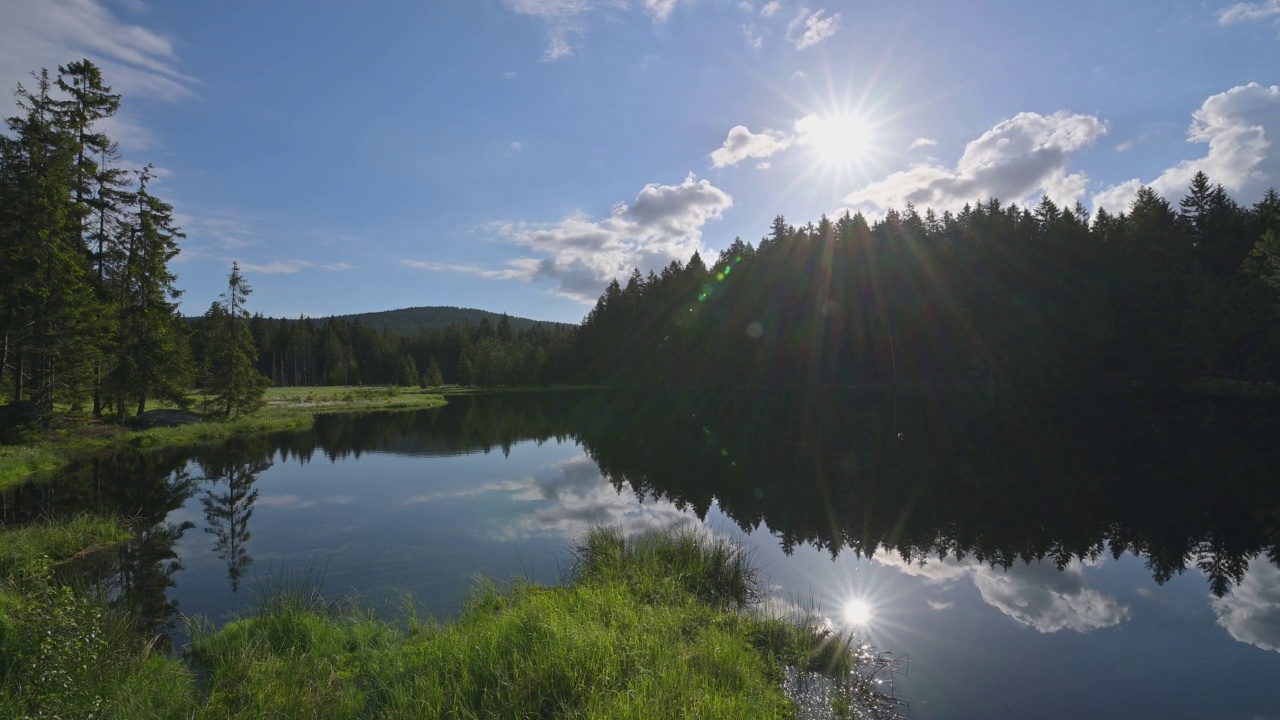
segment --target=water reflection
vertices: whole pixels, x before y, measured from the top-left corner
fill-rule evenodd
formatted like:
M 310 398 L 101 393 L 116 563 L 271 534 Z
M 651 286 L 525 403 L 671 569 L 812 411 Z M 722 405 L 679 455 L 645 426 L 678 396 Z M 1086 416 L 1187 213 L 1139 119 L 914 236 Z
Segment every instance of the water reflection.
M 1225 628 L 1234 639 L 1267 650 L 1280 652 L 1280 569 L 1263 557 L 1257 557 L 1250 562 L 1248 570 L 1243 579 L 1228 595 L 1210 599 L 1219 624 Z
M 1063 630 L 1085 633 L 1117 625 L 1129 618 L 1130 608 L 1109 595 L 1090 588 L 1085 577 L 1083 561 L 1072 561 L 1063 567 L 1040 561 L 1016 564 L 1006 569 L 995 568 L 974 558 L 958 559 L 954 557 L 922 563 L 907 562 L 893 552 L 881 551 L 873 557 L 878 562 L 912 576 L 920 577 L 931 583 L 950 583 L 967 577 L 978 590 L 983 601 L 1017 622 L 1043 633 L 1053 633 Z M 940 611 L 949 608 L 951 604 L 931 601 L 929 606 Z
M 1132 599 L 1093 582 L 1101 566 L 1132 553 L 1158 584 L 1187 572 L 1203 575 L 1216 621 L 1235 639 L 1269 651 L 1280 649 L 1280 571 L 1275 563 L 1280 489 L 1272 478 L 1280 462 L 1280 410 L 1272 403 L 1229 398 L 1128 396 L 1096 402 L 1051 397 L 1034 404 L 963 395 L 727 393 L 706 395 L 648 392 L 641 397 L 573 393 L 456 398 L 446 407 L 419 412 L 321 416 L 311 431 L 175 452 L 131 453 L 86 463 L 54 483 L 23 487 L 0 496 L 6 521 L 94 508 L 137 518 L 140 534 L 95 571 L 114 586 L 117 597 L 157 624 L 172 623 L 180 608 L 171 588 L 186 568 L 216 558 L 233 593 L 259 562 L 350 555 L 351 572 L 339 579 L 355 587 L 373 577 L 392 583 L 413 576 L 466 577 L 476 568 L 461 561 L 480 547 L 560 547 L 594 523 L 643 529 L 722 516 L 747 533 L 767 529 L 785 551 L 816 547 L 832 557 L 854 556 L 924 583 L 928 612 L 954 613 L 957 588 L 971 586 L 986 605 L 1038 633 L 1092 633 L 1131 624 L 1138 613 Z M 519 445 L 550 449 L 544 462 L 512 468 L 473 461 Z M 386 459 L 357 472 L 352 462 L 371 455 Z M 188 532 L 199 524 L 212 542 L 200 546 Z
M 227 443 L 221 452 L 199 458 L 197 462 L 203 473 L 205 488 L 200 499 L 206 522 L 205 532 L 214 536 L 213 553 L 226 564 L 227 576 L 233 592 L 239 589 L 242 577 L 253 561 L 246 546 L 253 536 L 248 526 L 260 493 L 253 486 L 260 474 L 273 464 L 263 454 L 270 455 L 272 448 L 260 440 L 248 441 L 237 439 Z

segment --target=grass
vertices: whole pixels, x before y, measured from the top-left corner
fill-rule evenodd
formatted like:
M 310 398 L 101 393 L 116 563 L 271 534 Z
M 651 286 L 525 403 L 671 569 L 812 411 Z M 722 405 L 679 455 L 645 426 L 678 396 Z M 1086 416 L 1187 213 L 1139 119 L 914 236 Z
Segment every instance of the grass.
M 121 542 L 128 538 L 128 533 L 114 520 L 86 514 L 0 531 L 0 579 L 12 583 L 20 583 L 32 578 L 42 578 L 54 566 L 92 549 Z
M 13 717 L 284 718 L 649 718 L 675 716 L 702 718 L 777 718 L 793 716 L 795 708 L 782 689 L 786 665 L 822 670 L 833 678 L 848 678 L 858 659 L 848 639 L 812 624 L 798 625 L 751 612 L 758 594 L 754 571 L 742 547 L 676 530 L 628 538 L 612 530 L 596 529 L 576 549 L 575 577 L 567 586 L 545 587 L 517 581 L 504 585 L 482 580 L 457 621 L 446 625 L 418 618 L 409 605 L 401 623 L 384 623 L 352 603 L 328 603 L 308 581 L 279 583 L 261 597 L 254 611 L 220 629 L 196 623 L 185 662 L 150 653 L 113 638 L 111 618 L 68 591 L 51 589 L 3 606 L 7 633 L 23 621 L 39 632 L 5 636 L 0 716 Z M 848 693 L 832 708 L 853 715 Z
M 442 393 L 414 388 L 375 387 L 328 387 L 324 388 L 271 388 L 266 392 L 266 408 L 255 415 L 227 420 L 212 419 L 180 426 L 134 430 L 123 426 L 62 419 L 59 427 L 29 434 L 16 444 L 0 445 L 0 492 L 25 482 L 38 473 L 55 470 L 79 457 L 128 445 L 143 448 L 188 445 L 220 441 L 233 436 L 308 429 L 318 413 L 362 411 L 423 409 L 442 405 L 446 402 Z M 200 411 L 205 398 L 193 395 L 192 407 Z

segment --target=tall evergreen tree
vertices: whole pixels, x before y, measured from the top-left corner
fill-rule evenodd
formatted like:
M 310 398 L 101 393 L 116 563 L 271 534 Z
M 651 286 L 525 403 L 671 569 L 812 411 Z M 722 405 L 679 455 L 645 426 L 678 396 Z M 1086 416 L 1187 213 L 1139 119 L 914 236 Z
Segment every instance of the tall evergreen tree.
M 0 231 L 0 321 L 3 325 L 8 354 L 15 359 L 14 399 L 31 398 L 40 416 L 50 416 L 56 399 L 76 400 L 83 380 L 87 320 L 93 311 L 94 299 L 89 279 L 89 265 L 80 236 L 80 219 L 72 198 L 76 186 L 74 137 L 59 122 L 59 109 L 51 93 L 53 83 L 45 70 L 35 77 L 35 89 L 31 92 L 20 84 L 16 96 L 22 114 L 7 120 L 13 138 L 6 138 L 0 156 L 5 164 Z
M 205 316 L 207 327 L 205 343 L 207 355 L 207 375 L 218 412 L 226 418 L 253 413 L 264 404 L 263 396 L 271 381 L 256 370 L 257 354 L 247 323 L 249 315 L 245 307 L 245 300 L 253 291 L 239 270 L 238 263 L 234 262 L 228 277 L 228 288 Z
M 172 207 L 150 192 L 148 186 L 153 177 L 149 165 L 139 172 L 139 189 L 133 195 L 123 267 L 118 282 L 118 354 L 112 380 L 117 399 L 117 413 L 123 417 L 125 397 L 136 399 L 138 414 L 144 412 L 148 398 L 156 394 L 182 404 L 191 378 L 191 364 L 176 301 L 181 293 L 176 287 L 176 277 L 168 265 L 179 252 L 177 240 L 185 236 L 173 224 Z

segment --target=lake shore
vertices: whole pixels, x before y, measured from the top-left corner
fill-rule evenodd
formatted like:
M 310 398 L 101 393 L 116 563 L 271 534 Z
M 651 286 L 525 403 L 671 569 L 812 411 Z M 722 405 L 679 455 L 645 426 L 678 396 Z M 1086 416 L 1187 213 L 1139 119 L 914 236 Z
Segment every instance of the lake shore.
M 757 575 L 741 545 L 678 529 L 627 537 L 612 529 L 595 528 L 573 549 L 577 562 L 566 585 L 548 587 L 517 581 L 503 585 L 481 580 L 457 622 L 443 624 L 417 617 L 409 600 L 400 622 L 386 623 L 352 602 L 331 602 L 306 580 L 281 580 L 261 594 L 256 608 L 222 628 L 191 622 L 192 643 L 179 660 L 129 630 L 133 620 L 108 608 L 103 598 L 50 583 L 48 573 L 20 573 L 11 563 L 0 603 L 0 626 L 5 670 L 0 708 L 5 716 L 234 717 L 663 717 L 680 708 L 687 716 L 714 718 L 788 718 L 795 710 L 783 687 L 787 667 L 837 680 L 829 703 L 836 716 L 846 716 L 872 696 L 872 684 L 858 671 L 874 658 L 851 638 L 820 625 L 814 617 L 784 619 L 759 613 Z M 59 563 L 78 552 L 61 531 L 38 531 L 15 552 Z M 115 537 L 108 523 L 86 517 L 84 524 L 105 543 Z
M 73 418 L 64 419 L 60 425 L 33 434 L 23 442 L 0 445 L 0 491 L 19 485 L 40 473 L 58 469 L 83 456 L 125 447 L 156 448 L 217 442 L 234 436 L 309 429 L 318 413 L 415 410 L 442 406 L 447 395 L 469 392 L 466 388 L 347 387 L 292 387 L 267 389 L 265 408 L 258 413 L 228 420 L 210 419 L 169 427 L 140 428 Z M 205 399 L 193 396 L 191 408 L 199 412 Z

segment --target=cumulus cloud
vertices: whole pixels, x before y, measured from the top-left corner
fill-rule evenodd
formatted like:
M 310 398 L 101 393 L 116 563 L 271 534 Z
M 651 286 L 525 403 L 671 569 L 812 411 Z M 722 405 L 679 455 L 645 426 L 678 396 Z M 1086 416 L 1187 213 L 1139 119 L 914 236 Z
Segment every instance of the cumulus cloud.
M 899 555 L 882 550 L 873 556 L 876 561 L 933 583 L 950 582 L 969 576 L 984 601 L 1015 621 L 1043 633 L 1053 633 L 1065 630 L 1083 633 L 1117 625 L 1129 618 L 1129 608 L 1110 596 L 1089 588 L 1080 562 L 1073 562 L 1061 571 L 1051 563 L 1017 564 L 1007 571 L 995 568 L 973 558 L 931 560 L 922 565 L 906 562 Z M 929 605 L 935 609 L 945 609 L 942 602 L 936 605 L 930 600 Z
M 837 13 L 824 17 L 825 11 L 821 10 L 814 12 L 807 8 L 801 8 L 800 12 L 787 26 L 786 38 L 800 51 L 817 45 L 838 32 L 841 15 Z
M 746 23 L 741 26 L 744 35 L 749 45 L 753 48 L 758 49 L 762 47 L 764 40 L 762 35 L 759 35 L 753 23 Z
M 610 279 L 627 276 L 634 267 L 644 271 L 661 269 L 673 260 L 686 261 L 696 251 L 704 250 L 701 240 L 703 226 L 710 220 L 717 219 L 733 204 L 732 196 L 705 180 L 699 180 L 691 174 L 679 185 L 650 184 L 642 188 L 633 202 L 617 204 L 607 218 L 597 220 L 580 213 L 554 223 L 499 222 L 488 225 L 488 230 L 502 240 L 533 252 L 538 257 L 514 260 L 506 270 L 484 272 L 511 273 L 506 277 L 530 280 L 550 280 L 555 284 L 554 292 L 586 303 L 594 303 Z
M 1167 169 L 1157 177 L 1145 183 L 1135 178 L 1116 184 L 1097 193 L 1093 199 L 1094 205 L 1112 211 L 1127 210 L 1140 186 L 1146 184 L 1166 198 L 1179 198 L 1184 195 L 1192 177 L 1199 171 L 1205 172 L 1213 182 L 1220 183 L 1238 199 L 1248 202 L 1259 198 L 1268 186 L 1275 185 L 1280 177 L 1280 154 L 1272 150 L 1276 140 L 1280 138 L 1280 86 L 1263 86 L 1257 83 L 1248 83 L 1209 97 L 1193 114 L 1187 137 L 1188 142 L 1208 145 L 1203 157 L 1181 162 Z
M 1070 205 L 1080 198 L 1087 188 L 1088 178 L 1084 173 L 1068 173 L 1069 154 L 1089 146 L 1107 132 L 1107 124 L 1098 117 L 1061 111 L 1050 115 L 1025 112 L 1001 122 L 968 144 L 954 169 L 933 163 L 918 163 L 845 196 L 844 202 L 856 208 L 874 212 L 911 203 L 940 210 L 957 210 L 966 203 L 996 197 L 1007 202 L 1022 202 L 1044 193 L 1060 204 Z
M 767 158 L 794 145 L 805 146 L 820 146 L 834 135 L 848 129 L 814 114 L 809 114 L 795 121 L 791 133 L 766 129 L 759 133 L 752 133 L 746 126 L 738 125 L 731 129 L 723 145 L 711 153 L 713 168 L 732 166 L 749 158 Z M 757 167 L 768 167 L 769 163 L 760 163 Z
M 1233 588 L 1229 594 L 1221 598 L 1211 597 L 1211 605 L 1217 617 L 1218 624 L 1227 630 L 1232 638 L 1266 650 L 1280 652 L 1280 569 L 1260 555 L 1252 560 L 1243 580 Z
M 750 158 L 766 158 L 788 147 L 793 141 L 792 137 L 767 129 L 759 133 L 752 133 L 746 126 L 738 125 L 731 129 L 722 147 L 710 153 L 714 167 L 718 168 L 735 165 L 743 160 Z
M 763 5 L 760 12 L 761 16 L 767 18 L 776 15 L 781 9 L 781 2 L 778 0 L 772 0 Z
M 924 137 L 914 139 L 910 146 L 911 149 L 915 149 L 931 147 L 936 147 L 938 143 L 935 139 Z
M 1260 3 L 1248 3 L 1242 2 L 1220 10 L 1218 14 L 1218 19 L 1221 25 L 1268 20 L 1280 21 L 1280 0 L 1267 0 Z
M 543 56 L 544 61 L 551 62 L 575 55 L 578 44 L 586 32 L 589 18 L 592 14 L 608 10 L 625 10 L 636 4 L 649 13 L 655 21 L 661 22 L 668 19 L 677 5 L 684 0 L 641 0 L 637 3 L 626 0 L 502 0 L 510 11 L 542 20 L 547 26 L 547 46 Z

